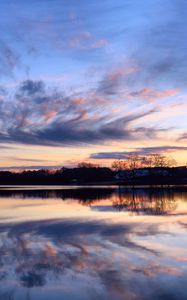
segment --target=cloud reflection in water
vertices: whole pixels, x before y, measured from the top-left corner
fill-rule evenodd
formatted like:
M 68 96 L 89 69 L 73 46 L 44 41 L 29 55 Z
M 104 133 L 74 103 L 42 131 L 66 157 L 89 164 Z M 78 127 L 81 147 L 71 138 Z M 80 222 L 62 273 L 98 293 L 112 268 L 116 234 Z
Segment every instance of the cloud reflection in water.
M 169 215 L 167 215 L 168 208 L 161 212 L 160 217 L 151 210 L 142 210 L 142 208 L 137 211 L 138 215 L 128 217 L 114 211 L 112 216 L 103 219 L 101 210 L 97 212 L 97 219 L 95 214 L 82 218 L 68 217 L 63 219 L 63 210 L 61 219 L 53 218 L 52 213 L 50 219 L 13 222 L 6 220 L 1 220 L 0 229 L 0 299 L 7 300 L 34 299 L 52 299 L 56 300 L 65 299 L 78 300 L 91 299 L 130 299 L 154 299 L 186 299 L 187 254 L 186 249 L 187 242 L 185 225 L 186 215 L 183 215 L 180 223 L 170 215 L 171 211 L 175 210 L 178 204 L 178 194 L 169 192 L 172 194 L 171 208 L 169 204 Z M 95 199 L 98 208 L 100 202 L 108 201 L 111 195 L 111 204 L 114 205 L 113 200 L 117 198 L 116 191 L 112 190 L 110 195 L 98 197 L 100 191 L 94 192 L 98 195 Z M 130 191 L 124 191 L 119 198 L 120 205 L 125 202 L 125 209 L 132 206 L 129 203 Z M 85 205 L 94 206 L 94 199 L 87 200 L 88 192 L 79 191 L 83 196 L 77 201 Z M 75 191 L 73 197 L 68 195 L 66 190 L 66 196 L 58 198 L 71 199 L 69 205 L 74 211 L 74 203 L 72 199 L 78 199 Z M 42 206 L 38 205 L 39 198 L 35 196 L 33 204 L 42 216 Z M 139 193 L 139 203 L 146 192 L 142 190 Z M 181 198 L 185 202 L 186 192 L 182 191 Z M 151 207 L 157 198 L 154 193 L 151 203 Z M 23 198 L 23 206 L 28 200 L 28 195 Z M 167 194 L 166 190 L 163 199 L 166 204 Z M 137 203 L 138 192 L 137 190 L 135 199 Z M 4 194 L 1 201 L 6 201 Z M 10 193 L 8 197 L 14 197 Z M 34 207 L 28 207 L 30 211 Z M 14 198 L 15 203 L 19 200 Z

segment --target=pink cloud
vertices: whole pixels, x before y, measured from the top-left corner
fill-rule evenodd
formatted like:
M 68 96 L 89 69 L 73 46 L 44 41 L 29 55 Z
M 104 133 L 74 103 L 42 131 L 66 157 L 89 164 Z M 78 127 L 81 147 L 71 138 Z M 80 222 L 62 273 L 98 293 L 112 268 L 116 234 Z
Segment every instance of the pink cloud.
M 57 115 L 57 112 L 55 111 L 49 111 L 44 114 L 45 121 L 51 120 L 53 118 Z
M 91 45 L 91 48 L 96 49 L 102 48 L 106 46 L 108 43 L 109 42 L 105 39 L 102 39 L 98 40 Z
M 69 47 L 72 48 L 85 48 L 85 43 L 89 40 L 91 39 L 91 33 L 87 31 L 83 32 L 82 32 L 76 36 L 72 37 L 68 42 Z
M 178 90 L 176 89 L 157 90 L 156 90 L 149 88 L 144 88 L 142 90 L 130 93 L 130 98 L 141 98 L 145 99 L 149 101 L 153 101 L 159 99 L 168 98 L 166 97 L 171 97 L 175 96 L 178 92 Z
M 148 265 L 148 266 L 141 269 L 142 270 L 136 269 L 132 269 L 137 272 L 142 272 L 145 276 L 150 277 L 158 276 L 159 273 L 167 274 L 173 276 L 181 276 L 183 275 L 183 271 L 181 271 L 181 270 L 171 266 L 155 264 L 156 265 L 152 264 L 154 265 Z
M 97 49 L 105 47 L 108 43 L 109 42 L 105 39 L 99 39 L 94 41 L 94 39 L 91 33 L 87 31 L 84 31 L 69 39 L 68 44 L 69 47 L 72 48 L 89 49 Z

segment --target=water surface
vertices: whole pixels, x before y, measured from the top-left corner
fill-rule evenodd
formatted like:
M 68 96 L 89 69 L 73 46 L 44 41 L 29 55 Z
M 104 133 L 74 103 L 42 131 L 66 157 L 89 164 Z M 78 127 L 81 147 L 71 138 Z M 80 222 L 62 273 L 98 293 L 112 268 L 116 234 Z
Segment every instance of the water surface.
M 140 187 L 136 189 L 120 187 L 35 187 L 0 187 L 0 299 L 5 300 L 62 300 L 107 299 L 111 300 L 130 299 L 147 300 L 166 299 L 170 300 L 177 299 L 182 300 L 187 298 L 187 187 L 157 188 Z

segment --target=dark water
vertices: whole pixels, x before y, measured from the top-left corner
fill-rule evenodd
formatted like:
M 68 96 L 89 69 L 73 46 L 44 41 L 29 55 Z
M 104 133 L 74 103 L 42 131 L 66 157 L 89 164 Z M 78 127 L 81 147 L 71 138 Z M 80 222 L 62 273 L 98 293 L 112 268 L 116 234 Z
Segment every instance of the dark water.
M 105 299 L 110 300 L 131 299 L 154 300 L 158 299 L 169 300 L 177 299 L 182 300 L 187 299 L 187 188 L 183 187 L 163 188 L 152 188 L 94 187 L 44 187 L 10 187 L 8 188 L 0 188 L 0 300 L 66 300 Z

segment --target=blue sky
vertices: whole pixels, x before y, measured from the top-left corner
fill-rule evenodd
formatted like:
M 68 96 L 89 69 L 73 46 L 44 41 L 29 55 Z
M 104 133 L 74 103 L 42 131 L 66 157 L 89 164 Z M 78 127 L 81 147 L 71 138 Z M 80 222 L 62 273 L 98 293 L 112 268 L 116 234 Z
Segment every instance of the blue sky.
M 0 25 L 1 29 L 0 46 L 0 141 L 3 152 L 1 160 L 2 167 L 40 165 L 71 165 L 83 160 L 99 160 L 104 164 L 111 164 L 112 154 L 118 152 L 120 157 L 125 152 L 150 149 L 171 154 L 181 163 L 185 163 L 185 155 L 187 147 L 187 123 L 186 119 L 187 103 L 186 83 L 187 79 L 187 41 L 186 37 L 187 21 L 187 2 L 182 0 L 146 0 L 142 1 L 134 0 L 77 1 L 73 0 L 35 0 L 31 2 L 19 0 L 0 2 Z

